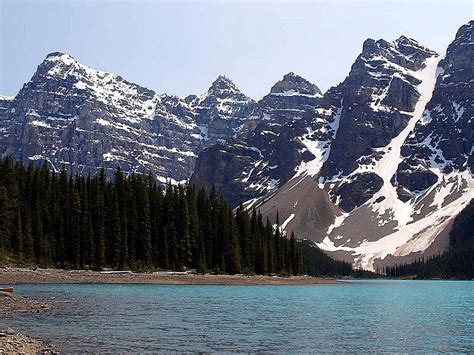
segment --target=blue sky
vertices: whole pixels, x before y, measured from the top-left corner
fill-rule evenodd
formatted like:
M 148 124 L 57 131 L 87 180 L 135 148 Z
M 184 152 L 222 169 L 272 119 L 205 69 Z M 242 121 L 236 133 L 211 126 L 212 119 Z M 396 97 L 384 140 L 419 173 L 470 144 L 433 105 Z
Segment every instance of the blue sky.
M 89 0 L 61 1 L 44 1 L 0 0 L 0 94 L 15 95 L 30 78 L 47 53 L 58 51 L 69 53 L 82 63 L 98 69 L 111 71 L 131 81 L 161 93 L 165 92 L 182 96 L 203 93 L 220 73 L 229 76 L 243 92 L 256 99 L 262 98 L 285 73 L 293 71 L 316 84 L 324 91 L 343 80 L 348 73 L 366 38 L 394 40 L 402 33 L 443 54 L 458 28 L 473 18 L 473 4 L 471 0 L 421 1 L 410 0 L 320 1 L 136 1 Z

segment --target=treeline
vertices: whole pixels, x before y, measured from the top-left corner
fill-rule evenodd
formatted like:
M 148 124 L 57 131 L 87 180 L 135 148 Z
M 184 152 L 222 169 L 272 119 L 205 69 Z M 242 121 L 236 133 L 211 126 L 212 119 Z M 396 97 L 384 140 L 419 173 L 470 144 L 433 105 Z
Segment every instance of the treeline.
M 262 274 L 271 273 L 302 274 L 304 270 L 303 259 L 296 238 L 287 239 L 256 211 L 248 212 L 239 207 L 235 213 L 222 197 L 218 196 L 214 190 L 207 193 L 203 190 L 196 191 L 193 186 L 173 186 L 169 184 L 164 188 L 158 186 L 151 176 L 138 175 L 124 176 L 120 169 L 116 171 L 114 181 L 108 181 L 103 170 L 96 176 L 69 176 L 65 170 L 58 173 L 50 172 L 46 164 L 41 167 L 25 167 L 6 158 L 1 160 L 0 175 L 0 260 L 23 264 L 32 264 L 48 267 L 101 269 L 105 267 L 120 269 L 144 270 L 163 269 L 181 270 L 185 268 L 225 273 L 237 273 L 244 272 Z
M 352 264 L 349 262 L 340 261 L 333 259 L 320 250 L 312 241 L 304 240 L 298 243 L 304 262 L 304 266 L 305 274 L 316 276 L 344 276 L 355 275 L 356 271 L 352 269 Z
M 445 253 L 426 259 L 422 258 L 413 263 L 401 265 L 397 265 L 385 268 L 386 275 L 390 277 L 415 277 L 420 279 L 429 278 L 458 279 L 474 279 L 474 204 L 472 200 L 469 204 L 455 219 L 450 233 L 449 248 Z

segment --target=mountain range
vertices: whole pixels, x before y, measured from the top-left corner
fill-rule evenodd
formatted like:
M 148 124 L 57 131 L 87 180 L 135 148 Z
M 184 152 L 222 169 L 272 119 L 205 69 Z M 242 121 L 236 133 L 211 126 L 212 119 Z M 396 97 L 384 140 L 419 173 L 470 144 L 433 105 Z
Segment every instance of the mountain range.
M 118 165 L 126 174 L 151 172 L 159 182 L 189 182 L 210 189 L 214 186 L 232 205 L 259 209 L 284 231 L 309 240 L 335 258 L 353 261 L 355 266 L 371 270 L 440 253 L 447 247 L 449 230 L 454 218 L 474 196 L 473 119 L 473 49 L 472 35 L 474 20 L 460 28 L 445 54 L 440 55 L 410 38 L 402 36 L 392 42 L 368 39 L 343 82 L 323 93 L 316 85 L 293 73 L 285 74 L 260 101 L 256 101 L 243 94 L 229 78 L 220 75 L 204 94 L 182 97 L 160 94 L 130 82 L 115 74 L 93 69 L 76 61 L 71 55 L 57 52 L 49 54 L 15 97 L 0 97 L 0 154 L 12 156 L 25 164 L 47 162 L 52 171 L 65 168 L 72 174 L 96 174 L 103 166 L 110 178 Z

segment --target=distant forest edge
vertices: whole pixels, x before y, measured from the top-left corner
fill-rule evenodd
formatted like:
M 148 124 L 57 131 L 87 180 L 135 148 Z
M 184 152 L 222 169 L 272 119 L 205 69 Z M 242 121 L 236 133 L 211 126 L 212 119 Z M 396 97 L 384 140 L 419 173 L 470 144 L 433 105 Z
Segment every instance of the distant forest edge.
M 47 267 L 78 269 L 87 268 L 99 270 L 105 267 L 143 271 L 161 269 L 181 270 L 196 269 L 200 272 L 273 274 L 294 275 L 306 273 L 312 275 L 351 275 L 352 264 L 334 260 L 309 243 L 296 241 L 294 234 L 288 239 L 256 210 L 249 212 L 239 208 L 234 212 L 225 200 L 213 190 L 208 193 L 202 189 L 197 192 L 193 186 L 173 186 L 169 184 L 164 188 L 158 186 L 152 177 L 138 174 L 125 177 L 119 167 L 116 171 L 113 181 L 107 180 L 103 170 L 96 176 L 69 176 L 65 170 L 58 173 L 50 172 L 46 164 L 42 167 L 24 166 L 8 157 L 0 160 L 0 265 L 36 265 Z
M 450 279 L 474 279 L 474 199 L 469 204 L 455 219 L 450 233 L 449 248 L 445 253 L 428 259 L 421 259 L 411 264 L 397 265 L 385 268 L 385 272 L 388 277 L 412 277 L 420 279 L 431 279 L 435 278 Z

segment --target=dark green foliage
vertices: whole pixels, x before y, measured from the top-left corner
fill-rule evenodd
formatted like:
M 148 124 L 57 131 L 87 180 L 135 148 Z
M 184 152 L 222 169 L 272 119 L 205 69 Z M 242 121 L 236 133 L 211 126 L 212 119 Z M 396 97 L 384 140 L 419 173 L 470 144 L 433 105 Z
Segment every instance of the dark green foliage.
M 113 181 L 106 181 L 104 169 L 97 176 L 71 177 L 63 170 L 57 174 L 49 172 L 46 165 L 40 168 L 15 165 L 9 157 L 0 161 L 0 261 L 19 264 L 48 267 L 101 269 L 105 267 L 138 270 L 169 269 L 178 270 L 193 268 L 201 272 L 211 271 L 226 273 L 259 273 L 303 274 L 304 267 L 300 249 L 294 236 L 289 240 L 267 220 L 265 224 L 258 211 L 247 212 L 241 206 L 235 213 L 222 197 L 217 195 L 213 188 L 208 195 L 203 189 L 197 191 L 191 186 L 173 186 L 169 184 L 163 189 L 155 183 L 152 176 L 136 175 L 125 177 L 119 167 L 116 171 Z M 329 268 L 319 270 L 318 274 L 324 274 Z
M 390 277 L 411 277 L 423 279 L 428 278 L 459 279 L 474 279 L 474 203 L 472 199 L 469 204 L 455 219 L 450 233 L 449 250 L 443 254 L 435 256 L 426 260 L 422 258 L 410 264 L 390 266 L 385 268 L 386 275 Z
M 348 276 L 353 274 L 351 263 L 335 260 L 331 258 L 315 246 L 313 242 L 305 240 L 299 243 L 300 250 L 304 263 L 304 269 L 306 274 L 313 276 L 331 275 L 332 276 Z

